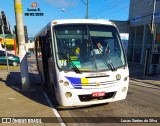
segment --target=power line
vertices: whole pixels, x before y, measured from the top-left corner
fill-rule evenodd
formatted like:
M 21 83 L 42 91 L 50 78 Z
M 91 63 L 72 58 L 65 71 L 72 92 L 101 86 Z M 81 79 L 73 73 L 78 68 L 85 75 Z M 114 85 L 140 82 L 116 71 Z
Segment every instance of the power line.
M 107 15 L 99 17 L 100 18 L 111 15 L 116 14 L 117 14 L 118 11 L 119 12 L 127 8 L 128 7 L 130 6 L 129 5 L 125 6 L 125 7 L 120 9 L 117 11 L 117 10 Z
M 87 4 L 82 0 L 80 1 L 87 6 Z
M 106 7 L 109 5 L 105 5 L 99 9 L 97 9 L 99 10 L 91 13 L 90 14 L 90 15 L 94 15 L 98 13 L 102 12 L 109 9 Z M 110 4 L 109 8 L 110 7 L 111 8 L 115 6 L 116 5 L 121 3 L 121 1 L 117 2 L 113 2 L 113 4 Z
M 74 0 L 73 0 L 70 2 L 71 8 L 68 9 L 71 10 L 73 9 L 73 4 Z
M 112 9 L 120 5 L 122 5 L 128 1 L 120 1 L 116 3 L 115 3 L 109 6 L 111 7 L 107 8 L 107 5 L 103 6 L 102 8 L 95 12 L 90 13 L 90 15 L 94 16 L 101 13 L 105 13 L 106 9 L 107 11 Z
M 98 17 L 101 18 L 109 15 L 116 14 L 122 10 L 128 7 L 129 7 L 129 5 L 125 6 L 125 7 L 111 13 L 107 15 L 106 13 L 105 16 Z M 131 7 L 131 5 L 139 4 L 145 0 L 141 0 L 140 2 L 138 1 L 134 3 L 130 4 Z
M 65 8 L 60 18 L 61 20 L 63 17 L 65 12 L 73 17 L 74 18 L 78 18 L 76 16 L 71 13 L 72 11 L 73 13 L 72 9 L 73 11 L 73 6 L 74 0 L 73 0 L 68 4 L 72 7 L 70 8 L 68 8 L 67 12 Z M 61 8 L 61 10 L 62 10 L 62 9 Z

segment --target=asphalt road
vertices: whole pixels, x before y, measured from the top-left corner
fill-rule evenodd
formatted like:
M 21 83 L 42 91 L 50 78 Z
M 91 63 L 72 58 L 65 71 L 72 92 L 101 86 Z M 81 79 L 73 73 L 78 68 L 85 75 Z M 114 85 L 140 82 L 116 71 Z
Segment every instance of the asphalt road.
M 140 120 L 142 116 L 143 117 L 150 119 L 151 122 L 156 122 L 156 120 L 152 120 L 153 117 L 160 117 L 160 87 L 158 86 L 150 85 L 132 80 L 130 80 L 130 82 L 128 94 L 126 99 L 124 100 L 111 103 L 107 104 L 97 105 L 87 107 L 71 109 L 62 110 L 58 110 L 58 111 L 65 123 L 69 126 L 91 126 L 95 125 L 102 126 L 110 125 L 108 126 L 125 125 L 141 126 L 146 125 L 150 126 L 153 125 L 159 125 L 159 123 L 120 123 L 124 120 L 122 119 L 126 119 L 129 117 L 132 117 L 127 120 L 131 119 L 131 120 L 136 118 Z M 29 60 L 29 64 L 30 68 L 31 71 L 35 71 L 35 67 L 34 60 Z M 106 119 L 107 120 L 110 121 L 110 117 L 117 117 L 119 118 L 114 118 L 112 119 L 117 119 L 117 123 L 107 123 Z M 127 117 L 127 118 L 123 118 L 123 117 Z

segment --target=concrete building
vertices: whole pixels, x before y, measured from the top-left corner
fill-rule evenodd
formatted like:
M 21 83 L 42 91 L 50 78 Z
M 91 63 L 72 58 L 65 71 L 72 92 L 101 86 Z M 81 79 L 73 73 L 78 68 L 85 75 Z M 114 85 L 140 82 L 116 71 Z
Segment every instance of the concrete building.
M 129 32 L 129 22 L 128 21 L 124 21 L 110 20 L 111 21 L 116 25 L 119 31 L 122 42 L 126 53 L 127 53 L 128 47 Z
M 153 15 L 154 5 L 154 0 L 130 0 L 129 22 L 129 37 L 128 50 L 127 54 L 128 62 L 130 62 L 144 64 L 145 62 L 146 49 L 149 48 L 150 52 L 154 52 L 149 54 L 151 67 L 149 69 L 149 73 L 152 74 L 153 72 L 160 73 L 160 0 L 156 0 L 155 8 L 154 21 L 154 25 L 155 41 L 153 41 L 153 38 L 151 32 L 151 24 Z M 154 66 L 154 71 L 153 69 Z
M 120 33 L 129 33 L 129 27 L 128 29 L 129 25 L 129 22 L 127 21 L 121 21 L 113 20 L 109 20 L 112 22 L 116 25 Z
M 12 29 L 10 24 L 8 20 L 7 19 L 6 15 L 5 14 L 3 10 L 2 12 L 0 8 L 0 50 L 5 50 L 4 48 L 6 44 L 7 52 L 15 55 L 16 55 L 17 49 L 16 44 L 17 46 L 17 44 L 14 37 L 14 33 L 13 29 Z M 5 41 L 4 42 L 3 33 L 4 32 L 5 37 Z M 3 27 L 3 30 L 2 29 Z

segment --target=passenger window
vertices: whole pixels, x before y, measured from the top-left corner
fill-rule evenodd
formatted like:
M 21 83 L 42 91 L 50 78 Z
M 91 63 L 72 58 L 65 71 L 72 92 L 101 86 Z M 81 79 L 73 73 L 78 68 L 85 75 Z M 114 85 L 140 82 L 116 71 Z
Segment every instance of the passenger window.
M 46 45 L 47 58 L 51 58 L 52 54 L 52 48 L 51 43 L 51 39 L 49 38 L 48 40 L 47 38 Z

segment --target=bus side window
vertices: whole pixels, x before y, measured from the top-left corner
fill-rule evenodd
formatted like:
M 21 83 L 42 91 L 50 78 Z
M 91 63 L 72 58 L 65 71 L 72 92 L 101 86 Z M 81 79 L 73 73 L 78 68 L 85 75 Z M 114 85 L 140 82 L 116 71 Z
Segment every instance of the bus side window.
M 51 58 L 53 54 L 52 51 L 51 38 L 48 38 L 46 41 L 46 46 L 47 58 Z

